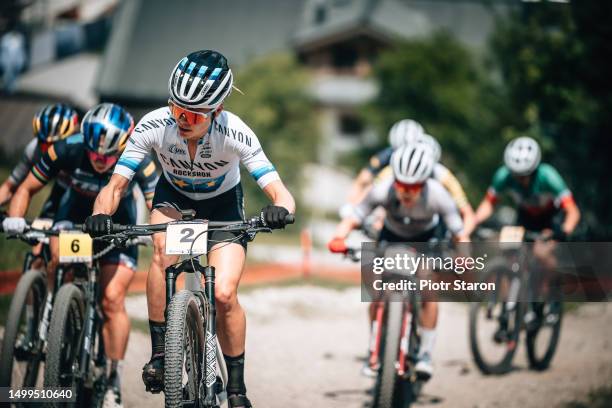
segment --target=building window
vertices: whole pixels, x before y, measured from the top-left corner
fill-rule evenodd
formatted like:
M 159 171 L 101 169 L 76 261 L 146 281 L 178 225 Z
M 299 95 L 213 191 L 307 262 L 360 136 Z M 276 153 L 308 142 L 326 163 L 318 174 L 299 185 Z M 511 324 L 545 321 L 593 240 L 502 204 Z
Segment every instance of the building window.
M 357 61 L 358 57 L 357 51 L 354 47 L 350 46 L 344 46 L 340 45 L 333 48 L 333 63 L 334 67 L 339 68 L 350 68 L 354 67 Z
M 316 25 L 319 25 L 324 23 L 326 19 L 326 8 L 325 4 L 317 4 L 315 11 L 314 21 Z
M 339 121 L 340 131 L 343 135 L 354 136 L 360 136 L 364 129 L 364 125 L 360 118 L 354 114 L 346 113 L 342 113 L 339 117 Z

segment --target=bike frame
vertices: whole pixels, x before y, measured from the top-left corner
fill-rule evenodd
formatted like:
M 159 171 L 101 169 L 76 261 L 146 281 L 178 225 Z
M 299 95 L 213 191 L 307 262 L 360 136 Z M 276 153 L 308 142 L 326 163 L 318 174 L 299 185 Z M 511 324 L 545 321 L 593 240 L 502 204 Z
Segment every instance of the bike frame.
M 404 302 L 400 346 L 396 367 L 398 375 L 405 378 L 408 374 L 412 374 L 410 368 L 417 358 L 418 350 L 418 345 L 410 343 L 410 338 L 412 333 L 417 333 L 418 318 L 420 309 L 418 304 L 412 296 L 409 301 Z M 376 302 L 375 318 L 373 322 L 370 348 L 369 365 L 373 368 L 377 367 L 380 363 L 379 359 L 382 340 L 382 329 L 384 326 L 388 304 L 388 300 Z

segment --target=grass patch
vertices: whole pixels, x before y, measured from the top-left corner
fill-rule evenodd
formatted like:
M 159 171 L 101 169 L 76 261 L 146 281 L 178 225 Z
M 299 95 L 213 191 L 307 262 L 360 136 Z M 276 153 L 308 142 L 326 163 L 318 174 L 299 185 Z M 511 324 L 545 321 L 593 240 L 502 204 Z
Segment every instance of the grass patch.
M 12 299 L 12 295 L 0 295 L 0 323 L 3 327 L 5 324 L 7 319 L 10 306 L 10 303 Z
M 562 408 L 607 408 L 612 406 L 612 384 L 592 390 L 589 394 L 586 401 L 573 401 L 565 404 Z

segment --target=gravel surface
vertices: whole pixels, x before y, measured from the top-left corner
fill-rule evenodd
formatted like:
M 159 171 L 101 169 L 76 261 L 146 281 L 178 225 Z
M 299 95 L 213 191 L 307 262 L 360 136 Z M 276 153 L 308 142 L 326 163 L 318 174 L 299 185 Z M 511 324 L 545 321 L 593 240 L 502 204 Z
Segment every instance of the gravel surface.
M 240 296 L 240 300 L 247 313 L 248 324 L 246 380 L 250 399 L 258 408 L 295 407 L 367 407 L 368 392 L 373 380 L 359 376 L 367 341 L 366 306 L 359 301 L 359 290 L 354 288 L 339 291 L 315 287 L 297 287 L 260 289 Z M 612 308 L 606 304 L 589 304 L 565 316 L 559 348 L 550 370 L 543 372 L 528 371 L 524 347 L 520 346 L 515 358 L 515 371 L 500 377 L 484 377 L 472 363 L 468 345 L 467 322 L 467 305 L 444 303 L 441 307 L 438 337 L 434 358 L 436 370 L 433 379 L 426 385 L 418 407 L 557 407 L 568 401 L 585 398 L 590 390 L 612 382 Z M 163 397 L 145 393 L 139 371 L 150 355 L 149 335 L 135 331 L 131 335 L 124 377 L 124 398 L 126 407 L 149 406 L 163 406 Z M 146 303 L 144 297 L 129 297 L 128 310 L 133 317 L 146 319 Z

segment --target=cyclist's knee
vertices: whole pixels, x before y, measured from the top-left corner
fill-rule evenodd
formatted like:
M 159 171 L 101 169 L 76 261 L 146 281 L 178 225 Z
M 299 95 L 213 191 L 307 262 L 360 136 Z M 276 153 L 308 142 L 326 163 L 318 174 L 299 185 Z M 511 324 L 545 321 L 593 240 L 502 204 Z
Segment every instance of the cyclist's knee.
M 152 258 L 152 263 L 159 267 L 161 269 L 163 269 L 166 256 L 165 251 L 165 240 L 164 236 L 160 234 L 160 235 L 154 237 L 153 241 L 154 245 L 153 257 Z
M 103 310 L 106 315 L 119 313 L 125 311 L 125 292 L 120 288 L 114 285 L 108 285 L 104 292 L 102 303 Z
M 215 296 L 216 302 L 218 307 L 222 309 L 231 309 L 237 305 L 237 288 L 233 285 L 218 285 L 215 289 Z

